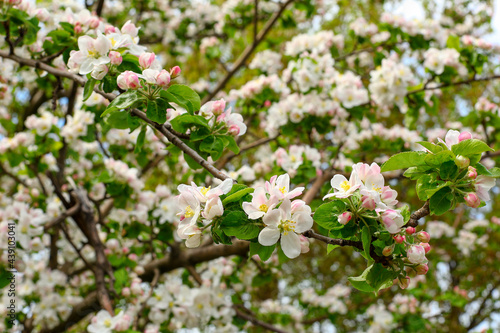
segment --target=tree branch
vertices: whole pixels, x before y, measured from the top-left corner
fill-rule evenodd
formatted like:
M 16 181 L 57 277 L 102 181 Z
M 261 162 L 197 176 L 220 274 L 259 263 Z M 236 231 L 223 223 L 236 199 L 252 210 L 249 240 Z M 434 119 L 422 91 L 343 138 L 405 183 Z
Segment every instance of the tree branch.
M 301 234 L 305 236 L 305 237 L 317 239 L 327 244 L 337 245 L 342 246 L 352 246 L 358 248 L 358 249 L 363 250 L 363 246 L 361 242 L 360 241 L 356 241 L 340 239 L 335 239 L 315 233 L 312 229 L 310 229 Z
M 426 201 L 424 205 L 419 209 L 413 213 L 412 213 L 408 222 L 408 223 L 403 226 L 403 228 L 408 227 L 415 227 L 419 225 L 418 220 L 421 218 L 426 216 L 430 214 L 429 203 L 429 201 Z

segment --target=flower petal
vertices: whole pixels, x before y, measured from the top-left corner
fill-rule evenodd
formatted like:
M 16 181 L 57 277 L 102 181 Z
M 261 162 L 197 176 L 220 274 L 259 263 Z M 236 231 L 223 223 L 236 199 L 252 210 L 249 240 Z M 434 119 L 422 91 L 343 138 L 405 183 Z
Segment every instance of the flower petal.
M 296 233 L 292 232 L 288 232 L 287 235 L 283 234 L 281 238 L 281 247 L 285 255 L 289 258 L 295 258 L 299 256 L 301 252 L 300 240 L 298 235 Z
M 270 246 L 276 244 L 276 243 L 280 237 L 280 233 L 279 229 L 266 227 L 259 233 L 258 240 L 260 244 L 266 246 Z

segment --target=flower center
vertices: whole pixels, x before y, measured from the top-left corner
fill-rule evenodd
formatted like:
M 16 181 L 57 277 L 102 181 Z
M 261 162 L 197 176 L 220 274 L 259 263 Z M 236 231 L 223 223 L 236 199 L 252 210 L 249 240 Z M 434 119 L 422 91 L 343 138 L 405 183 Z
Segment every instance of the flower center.
M 285 186 L 279 189 L 282 194 L 285 194 Z
M 348 191 L 351 187 L 348 181 L 345 181 L 341 183 L 340 186 L 344 191 Z
M 201 195 L 204 195 L 204 197 L 211 188 L 211 186 L 207 187 L 209 188 L 204 187 L 199 191 L 203 194 Z
M 269 208 L 266 204 L 263 204 L 259 206 L 259 210 L 265 212 L 267 212 Z
M 291 220 L 281 220 L 279 227 L 281 231 L 284 235 L 286 235 L 291 231 L 295 232 L 296 222 Z
M 185 210 L 186 211 L 185 213 L 185 217 L 188 218 L 193 217 L 195 213 L 194 212 L 190 206 L 187 206 Z
M 110 328 L 112 325 L 111 320 L 109 319 L 105 319 L 103 323 L 105 327 Z

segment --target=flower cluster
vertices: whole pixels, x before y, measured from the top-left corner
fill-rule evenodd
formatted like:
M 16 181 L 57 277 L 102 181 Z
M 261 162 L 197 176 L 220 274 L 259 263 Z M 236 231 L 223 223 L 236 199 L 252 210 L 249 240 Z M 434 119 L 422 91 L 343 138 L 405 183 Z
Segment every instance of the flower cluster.
M 292 203 L 291 199 L 301 195 L 304 188 L 300 186 L 290 191 L 290 176 L 287 174 L 279 176 L 273 176 L 269 181 L 265 183 L 265 187 L 257 187 L 252 195 L 252 201 L 243 203 L 243 209 L 250 219 L 261 219 L 266 226 L 259 234 L 258 240 L 261 245 L 268 246 L 274 245 L 281 239 L 281 247 L 286 256 L 290 258 L 295 258 L 299 256 L 301 252 L 301 241 L 299 235 L 312 227 L 313 221 L 311 214 L 311 209 L 303 200 L 294 200 Z
M 229 133 L 234 136 L 241 136 L 245 134 L 247 130 L 247 126 L 244 122 L 242 114 L 232 112 L 232 108 L 230 107 L 226 109 L 226 102 L 223 98 L 219 100 L 209 102 L 203 105 L 200 110 L 200 114 L 208 120 L 209 124 L 212 128 L 226 128 Z
M 457 50 L 448 48 L 446 49 L 439 50 L 435 48 L 431 48 L 424 53 L 425 62 L 424 60 L 424 66 L 438 75 L 442 74 L 446 66 L 448 66 L 457 69 L 458 73 L 462 76 L 467 75 L 467 69 L 459 62 L 460 55 Z
M 291 145 L 288 151 L 281 147 L 276 150 L 273 154 L 277 165 L 287 172 L 290 176 L 294 177 L 297 172 L 297 169 L 307 161 L 311 162 L 312 166 L 316 169 L 318 174 L 320 172 L 321 156 L 318 150 L 309 146 L 303 145 Z
M 181 211 L 178 215 L 180 220 L 177 231 L 177 235 L 182 239 L 186 239 L 186 246 L 192 248 L 200 245 L 203 228 L 209 225 L 214 218 L 223 215 L 224 210 L 220 196 L 228 193 L 232 189 L 232 179 L 227 179 L 215 188 L 207 187 L 200 187 L 193 183 L 189 185 L 182 184 L 178 186 L 179 195 L 178 200 L 179 207 Z

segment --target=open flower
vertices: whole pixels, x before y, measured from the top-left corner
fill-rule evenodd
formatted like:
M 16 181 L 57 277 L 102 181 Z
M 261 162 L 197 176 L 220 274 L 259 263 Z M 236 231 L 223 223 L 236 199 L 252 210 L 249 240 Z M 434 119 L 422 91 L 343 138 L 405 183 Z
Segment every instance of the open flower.
M 362 184 L 356 172 L 352 172 L 349 181 L 345 176 L 337 174 L 333 177 L 331 181 L 331 186 L 338 192 L 331 193 L 326 195 L 323 199 L 324 200 L 327 198 L 333 197 L 342 198 L 346 198 L 352 195 Z
M 482 175 L 478 176 L 477 177 L 474 185 L 476 192 L 477 196 L 483 201 L 489 201 L 490 197 L 488 192 L 491 188 L 495 186 L 496 182 L 495 178 L 489 177 Z
M 74 52 L 73 57 L 78 61 L 82 61 L 79 65 L 79 74 L 87 74 L 93 71 L 95 66 L 96 67 L 100 65 L 106 64 L 110 62 L 110 58 L 108 56 L 111 47 L 111 43 L 102 33 L 98 33 L 98 37 L 94 39 L 88 36 L 82 36 L 78 39 L 78 43 L 79 49 L 80 54 Z
M 204 203 L 214 197 L 218 197 L 224 194 L 227 194 L 231 189 L 234 182 L 230 179 L 226 179 L 220 184 L 216 187 L 212 188 L 211 186 L 207 187 L 209 188 L 205 187 L 198 186 L 192 181 L 191 186 L 183 184 L 179 185 L 178 188 L 179 192 L 189 191 L 192 192 L 201 203 Z
M 259 233 L 258 240 L 261 245 L 270 246 L 276 243 L 281 237 L 281 247 L 285 255 L 290 258 L 295 258 L 299 256 L 301 252 L 301 244 L 299 234 L 311 228 L 313 224 L 313 220 L 311 216 L 304 211 L 300 211 L 296 213 L 292 214 L 291 203 L 289 199 L 285 199 L 279 208 L 280 209 L 274 209 L 263 217 L 263 221 L 267 226 Z
M 271 177 L 270 181 L 265 184 L 267 191 L 272 195 L 276 196 L 280 200 L 285 199 L 292 199 L 302 194 L 304 187 L 298 187 L 291 191 L 290 190 L 290 176 L 287 174 L 285 174 L 278 177 L 276 176 Z
M 257 187 L 253 193 L 252 202 L 244 202 L 242 205 L 243 209 L 250 219 L 257 219 L 265 215 L 266 213 L 274 208 L 278 202 L 278 197 L 272 196 L 268 199 L 266 191 L 263 187 Z

